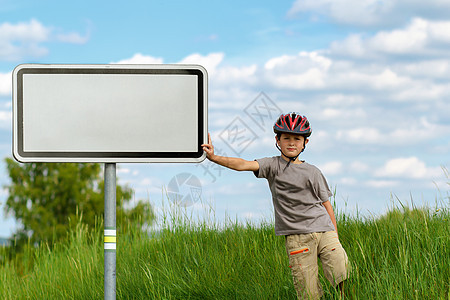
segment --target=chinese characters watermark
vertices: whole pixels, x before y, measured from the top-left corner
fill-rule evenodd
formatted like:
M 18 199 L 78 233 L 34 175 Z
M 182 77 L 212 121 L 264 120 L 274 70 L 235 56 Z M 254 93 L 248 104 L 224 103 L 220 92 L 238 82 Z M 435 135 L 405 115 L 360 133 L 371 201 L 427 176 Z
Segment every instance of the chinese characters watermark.
M 238 116 L 218 135 L 226 145 L 235 153 L 239 156 L 259 137 L 258 131 L 265 133 L 269 126 L 282 111 L 263 91 L 243 110 L 248 117 L 246 118 L 247 122 Z

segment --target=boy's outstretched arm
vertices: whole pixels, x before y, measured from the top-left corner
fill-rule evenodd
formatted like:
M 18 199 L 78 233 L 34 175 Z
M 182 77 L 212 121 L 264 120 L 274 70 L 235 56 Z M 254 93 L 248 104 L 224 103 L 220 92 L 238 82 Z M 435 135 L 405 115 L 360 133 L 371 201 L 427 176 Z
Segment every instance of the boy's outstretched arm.
M 210 135 L 208 132 L 208 144 L 203 144 L 202 147 L 206 154 L 208 159 L 218 164 L 234 170 L 241 171 L 259 171 L 259 163 L 256 161 L 248 161 L 240 158 L 230 157 L 219 156 L 214 154 L 214 147 L 212 144 Z

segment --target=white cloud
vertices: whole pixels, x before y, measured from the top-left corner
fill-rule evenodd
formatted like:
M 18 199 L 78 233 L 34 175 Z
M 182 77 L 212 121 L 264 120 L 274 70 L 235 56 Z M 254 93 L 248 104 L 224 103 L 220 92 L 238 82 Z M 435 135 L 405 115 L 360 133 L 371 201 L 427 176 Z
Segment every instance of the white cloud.
M 441 99 L 447 95 L 450 90 L 448 86 L 437 81 L 433 82 L 423 79 L 425 80 L 416 80 L 409 85 L 409 88 L 404 87 L 404 88 L 396 90 L 392 95 L 392 99 L 404 102 L 422 102 L 433 101 Z
M 354 173 L 363 173 L 367 172 L 370 168 L 368 165 L 362 162 L 358 161 L 353 161 L 355 162 L 350 163 L 349 168 L 350 166 L 350 170 Z
M 245 86 L 252 85 L 259 81 L 260 82 L 261 78 L 256 78 L 257 72 L 257 65 L 253 64 L 254 65 L 239 67 L 225 66 L 216 70 L 211 77 L 215 82 L 219 86 L 235 87 L 239 87 L 241 90 L 245 89 Z
M 330 141 L 332 137 L 331 137 L 329 132 L 325 130 L 315 130 L 313 127 L 313 133 L 307 146 L 306 152 L 304 153 L 314 152 L 312 153 L 319 152 L 328 151 L 332 149 L 333 145 Z
M 16 24 L 4 23 L 0 25 L 0 59 L 7 60 L 18 60 L 25 56 L 39 57 L 47 54 L 48 50 L 39 44 L 49 40 L 51 30 L 42 25 L 41 23 L 33 19 L 29 23 L 24 22 Z
M 388 161 L 380 168 L 375 171 L 374 175 L 378 177 L 406 178 L 421 179 L 430 179 L 437 176 L 441 175 L 442 171 L 440 167 L 427 167 L 425 163 L 414 156 L 410 157 L 404 158 L 398 158 L 392 159 Z
M 367 36 L 360 34 L 352 34 L 342 41 L 336 41 L 331 44 L 330 51 L 331 55 L 368 59 L 381 58 L 385 55 L 411 55 L 448 56 L 447 48 L 441 46 L 450 44 L 450 21 L 432 21 L 421 18 L 415 18 L 410 21 L 408 25 L 402 28 L 391 30 L 384 30 L 378 32 L 372 36 Z
M 338 94 L 329 94 L 324 100 L 324 101 L 326 105 L 343 107 L 349 106 L 353 107 L 354 106 L 359 106 L 364 103 L 364 99 L 362 95 L 339 94 Z
M 338 130 L 337 135 L 338 139 L 342 139 L 348 141 L 346 142 L 361 144 L 375 144 L 381 141 L 387 137 L 383 136 L 378 129 L 374 128 L 366 127 L 357 128 L 348 130 Z
M 374 76 L 373 77 L 372 83 L 374 88 L 379 89 L 391 89 L 405 87 L 412 84 L 412 82 L 409 78 L 400 76 L 391 70 L 386 68 L 383 72 Z
M 217 95 L 224 93 L 228 95 L 229 98 L 233 93 L 233 89 L 241 94 L 246 85 L 252 85 L 257 78 L 256 77 L 257 66 L 254 64 L 247 66 L 238 67 L 230 66 L 221 66 L 221 64 L 224 59 L 224 53 L 219 52 L 217 53 L 211 53 L 207 55 L 203 55 L 195 53 L 186 57 L 179 62 L 181 64 L 199 64 L 203 66 L 207 69 L 211 84 L 214 84 L 217 90 L 213 91 Z M 220 89 L 226 85 L 226 90 Z
M 345 185 L 349 185 L 353 186 L 357 184 L 358 182 L 359 181 L 355 178 L 351 177 L 343 177 L 339 179 L 339 183 Z
M 422 117 L 412 122 L 411 123 L 410 127 L 406 128 L 398 127 L 389 133 L 389 139 L 395 141 L 398 143 L 403 143 L 418 142 L 437 137 L 450 133 L 450 127 L 444 125 L 434 124 L 429 122 L 426 117 Z
M 423 50 L 427 42 L 428 36 L 427 27 L 429 26 L 427 21 L 416 17 L 405 29 L 399 29 L 391 31 L 382 31 L 376 34 L 373 38 L 369 39 L 369 47 L 379 52 L 394 53 L 399 53 L 397 54 L 416 52 Z
M 365 183 L 365 184 L 370 187 L 377 188 L 385 188 L 397 186 L 399 183 L 398 181 L 390 180 L 370 180 Z
M 86 43 L 89 38 L 89 36 L 84 37 L 77 33 L 57 33 L 55 28 L 45 26 L 40 22 L 32 18 L 29 22 L 20 22 L 16 24 L 12 24 L 7 22 L 0 24 L 0 59 L 3 60 L 14 61 L 22 59 L 25 57 L 40 57 L 48 54 L 48 49 L 41 44 L 53 40 L 55 40 L 66 43 L 74 43 L 81 44 Z
M 315 18 L 325 17 L 325 19 L 344 24 L 370 26 L 399 24 L 412 17 L 419 15 L 425 15 L 430 18 L 434 18 L 439 19 L 447 16 L 450 3 L 445 0 L 431 0 L 427 1 L 415 0 L 391 0 L 387 1 L 371 0 L 296 0 L 286 15 L 290 17 L 294 17 L 301 14 L 310 13 Z
M 130 174 L 131 170 L 128 168 L 124 168 L 122 167 L 117 169 L 117 174 Z
M 144 55 L 140 53 L 136 53 L 133 57 L 115 62 L 111 62 L 111 64 L 161 64 L 163 63 L 163 59 L 150 56 Z
M 351 108 L 347 109 L 333 108 L 329 107 L 331 108 L 326 108 L 321 111 L 319 116 L 316 118 L 323 119 L 335 120 L 351 118 L 353 119 L 360 118 L 358 119 L 366 118 L 367 114 L 365 110 L 359 107 L 360 108 Z
M 141 174 L 141 176 L 136 178 L 130 178 L 129 176 L 127 180 L 123 179 L 121 181 L 129 185 L 134 191 L 136 195 L 140 195 L 141 198 L 148 198 L 152 199 L 154 195 L 158 196 L 157 198 L 165 197 L 166 193 L 166 188 L 167 190 L 165 183 L 161 179 L 149 176 L 145 176 L 146 174 Z
M 342 172 L 343 165 L 342 162 L 338 161 L 332 161 L 324 164 L 319 165 L 319 169 L 327 176 L 329 175 L 333 175 L 338 174 Z
M 283 56 L 273 58 L 267 61 L 264 67 L 267 78 L 267 81 L 279 88 L 300 89 L 315 89 L 324 87 L 326 83 L 326 78 L 327 72 L 332 64 L 332 62 L 329 58 L 320 55 L 316 52 L 300 52 L 298 55 L 294 56 L 283 55 Z
M 204 66 L 207 70 L 209 75 L 212 76 L 215 72 L 218 65 L 223 61 L 224 55 L 223 53 L 212 53 L 205 56 L 196 53 L 188 56 L 179 62 L 181 64 L 198 64 Z
M 418 144 L 436 138 L 450 134 L 450 126 L 436 123 L 432 123 L 425 117 L 413 117 L 400 115 L 398 114 L 396 123 L 392 123 L 387 118 L 379 120 L 380 124 L 378 128 L 370 127 L 360 127 L 346 130 L 344 129 L 339 129 L 336 135 L 338 139 L 346 141 L 353 144 L 369 144 L 373 145 L 377 144 L 385 146 L 402 146 Z M 357 120 L 355 117 L 353 120 Z
M 255 189 L 265 185 L 265 183 L 263 182 L 257 181 L 251 180 L 253 181 L 244 181 L 236 183 L 224 183 L 219 186 L 221 187 L 215 187 L 212 191 L 213 194 L 227 195 L 234 196 L 239 196 L 238 199 L 241 196 L 254 193 Z M 234 171 L 229 171 L 232 172 Z
M 208 36 L 208 39 L 212 41 L 218 40 L 219 38 L 220 37 L 216 34 L 212 34 Z
M 11 72 L 9 73 L 0 73 L 0 96 L 7 96 L 11 95 L 12 89 L 12 74 Z
M 346 65 L 339 62 L 335 62 L 335 66 L 340 65 L 340 68 L 332 68 L 326 75 L 326 85 L 320 90 L 327 90 L 328 93 L 341 92 L 357 92 L 362 102 L 366 101 L 380 93 L 389 93 L 384 101 L 396 100 L 409 102 L 433 100 L 440 98 L 448 92 L 449 87 L 442 82 L 437 81 L 433 83 L 432 79 L 424 78 L 424 74 L 420 75 L 416 78 L 397 65 L 395 66 L 397 70 L 393 70 L 392 66 L 380 64 L 376 66 L 367 65 L 363 63 L 358 64 Z M 378 94 L 368 93 L 369 90 Z
M 302 51 L 298 55 L 294 56 L 285 55 L 278 57 L 273 58 L 267 61 L 265 65 L 265 69 L 269 70 L 273 70 L 280 66 L 285 70 L 289 67 L 289 70 L 296 71 L 305 69 L 309 69 L 318 67 L 324 69 L 328 69 L 331 64 L 331 62 L 328 58 L 321 56 L 316 52 L 309 52 Z
M 86 36 L 83 36 L 76 32 L 71 32 L 73 33 L 66 33 L 58 34 L 56 35 L 56 39 L 61 42 L 67 43 L 78 44 L 84 44 L 89 40 L 90 36 L 88 33 Z
M 367 47 L 364 40 L 362 34 L 350 34 L 347 38 L 343 40 L 339 40 L 332 42 L 329 50 L 332 54 L 340 56 L 362 58 L 367 57 Z
M 22 22 L 15 25 L 7 22 L 0 25 L 0 41 L 7 41 L 14 40 L 18 41 L 39 42 L 47 41 L 49 38 L 51 30 L 42 25 L 39 21 L 33 19 L 28 22 Z
M 218 85 L 231 82 L 234 84 L 238 81 L 242 81 L 249 82 L 250 78 L 255 74 L 256 69 L 256 65 L 240 67 L 231 67 L 229 66 L 219 67 L 224 58 L 224 53 L 211 53 L 207 55 L 203 55 L 195 53 L 184 58 L 175 64 L 196 64 L 201 65 L 206 68 L 207 71 L 210 78 L 214 78 L 214 83 Z M 163 64 L 164 62 L 163 58 L 159 58 L 141 54 L 142 53 L 135 53 L 133 57 L 110 63 L 115 64 Z
M 445 79 L 450 75 L 450 64 L 447 59 L 437 58 L 433 61 L 428 60 L 400 61 L 392 62 L 374 59 L 377 63 L 365 60 L 356 60 L 345 51 L 349 49 L 359 49 L 361 57 L 389 57 L 388 51 L 409 51 L 407 46 L 394 45 L 398 40 L 395 35 L 405 36 L 406 41 L 411 34 L 424 32 L 422 28 L 437 24 L 435 31 L 439 32 L 446 27 L 446 23 L 416 19 L 404 28 L 375 34 L 371 37 L 357 37 L 359 46 L 348 45 L 347 40 L 333 43 L 329 50 L 301 52 L 296 55 L 283 55 L 269 59 L 262 67 L 257 65 L 237 66 L 223 65 L 224 53 L 211 53 L 205 56 L 195 53 L 184 58 L 179 63 L 197 63 L 205 66 L 210 76 L 210 97 L 221 101 L 210 104 L 215 108 L 235 108 L 243 101 L 250 101 L 258 90 L 269 90 L 293 92 L 299 91 L 324 92 L 325 101 L 320 102 L 329 106 L 322 108 L 321 119 L 330 119 L 338 115 L 347 118 L 357 118 L 362 119 L 367 117 L 366 104 L 373 100 L 379 93 L 383 93 L 383 104 L 396 100 L 404 102 L 433 101 L 440 99 L 450 91 L 450 87 L 444 82 L 435 80 L 436 78 Z M 144 55 L 137 53 L 132 58 L 119 61 L 118 63 L 163 63 L 163 59 Z M 377 141 L 380 136 L 373 128 L 362 140 Z M 357 129 L 351 134 L 356 137 L 362 136 Z M 376 93 L 368 93 L 369 89 Z M 351 105 L 352 109 L 344 108 Z M 339 56 L 342 52 L 346 56 Z
M 360 0 L 356 1 L 352 0 L 296 0 L 288 13 L 288 16 L 293 16 L 303 12 L 312 12 L 321 15 L 328 16 L 340 23 L 349 23 L 364 24 L 366 25 L 378 22 L 380 13 L 387 11 L 392 7 L 389 1 L 365 0 Z
M 391 92 L 392 98 L 399 101 L 419 101 L 438 98 L 447 93 L 449 88 L 442 82 L 431 82 L 432 78 L 424 78 L 424 73 L 410 74 L 403 64 L 399 63 L 393 65 L 389 63 L 374 64 L 356 60 L 348 61 L 338 57 L 333 59 L 329 58 L 336 54 L 332 51 L 323 51 L 323 55 L 316 52 L 302 52 L 294 56 L 285 55 L 272 58 L 265 63 L 264 68 L 257 72 L 244 75 L 253 77 L 253 84 L 272 87 L 276 89 L 287 89 L 295 91 L 325 91 L 334 97 L 326 99 L 329 104 L 360 104 L 365 101 L 365 97 L 371 98 L 371 94 L 366 92 L 370 90 L 383 93 Z M 437 63 L 416 67 L 422 70 L 429 67 L 428 72 L 434 74 L 432 69 Z M 439 69 L 442 75 L 438 78 L 446 78 L 447 72 L 445 65 Z M 409 63 L 408 68 L 415 68 L 414 64 Z M 244 74 L 241 67 L 238 74 Z M 348 91 L 361 93 L 356 95 Z M 217 77 L 214 79 L 222 79 Z
M 428 31 L 433 40 L 446 43 L 450 43 L 450 21 L 442 21 L 438 22 L 430 23 L 429 26 Z
M 401 73 L 406 73 L 414 77 L 418 78 L 437 79 L 435 78 L 448 79 L 450 76 L 450 61 L 447 59 L 434 59 L 430 60 L 428 59 L 423 61 L 406 62 L 401 64 L 396 64 L 396 69 Z
M 11 129 L 12 119 L 12 111 L 0 111 L 0 128 L 3 129 Z

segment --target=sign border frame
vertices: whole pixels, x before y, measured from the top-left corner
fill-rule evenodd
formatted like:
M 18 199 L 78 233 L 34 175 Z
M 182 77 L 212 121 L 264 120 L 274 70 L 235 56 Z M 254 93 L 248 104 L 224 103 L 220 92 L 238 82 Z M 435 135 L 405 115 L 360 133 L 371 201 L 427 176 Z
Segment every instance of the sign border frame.
M 97 64 L 21 64 L 16 67 L 13 72 L 13 155 L 16 160 L 23 163 L 32 162 L 86 162 L 109 163 L 135 163 L 158 162 L 162 163 L 181 162 L 202 162 L 206 157 L 201 145 L 207 142 L 208 126 L 208 75 L 206 69 L 201 65 L 175 64 L 142 64 L 138 65 L 126 64 L 109 64 L 105 65 Z M 65 151 L 61 152 L 53 151 L 40 152 L 34 151 L 24 151 L 23 146 L 23 76 L 26 74 L 128 74 L 132 75 L 147 74 L 168 75 L 172 74 L 191 75 L 197 75 L 198 103 L 198 124 L 197 143 L 198 147 L 196 152 L 145 152 L 139 151 L 133 152 L 109 151 L 111 152 L 99 151 L 71 152 Z

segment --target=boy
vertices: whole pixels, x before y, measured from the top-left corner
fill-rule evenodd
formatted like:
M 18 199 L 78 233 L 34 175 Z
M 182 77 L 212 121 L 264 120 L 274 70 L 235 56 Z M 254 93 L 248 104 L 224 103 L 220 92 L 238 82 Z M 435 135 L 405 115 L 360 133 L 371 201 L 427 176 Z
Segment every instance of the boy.
M 321 259 L 325 276 L 333 286 L 338 286 L 343 296 L 343 283 L 347 276 L 347 256 L 338 238 L 335 216 L 329 198 L 332 195 L 325 179 L 320 170 L 314 166 L 298 159 L 299 155 L 303 152 L 312 132 L 307 118 L 296 113 L 281 114 L 273 126 L 276 137 L 276 146 L 281 152 L 280 156 L 249 161 L 240 158 L 226 157 L 215 155 L 210 136 L 207 144 L 202 145 L 208 159 L 220 165 L 239 171 L 253 171 L 258 178 L 267 178 L 272 195 L 275 215 L 275 233 L 286 237 L 286 247 L 295 287 L 299 299 L 311 298 L 316 300 L 322 296 L 322 291 L 318 277 L 318 269 L 317 256 Z

